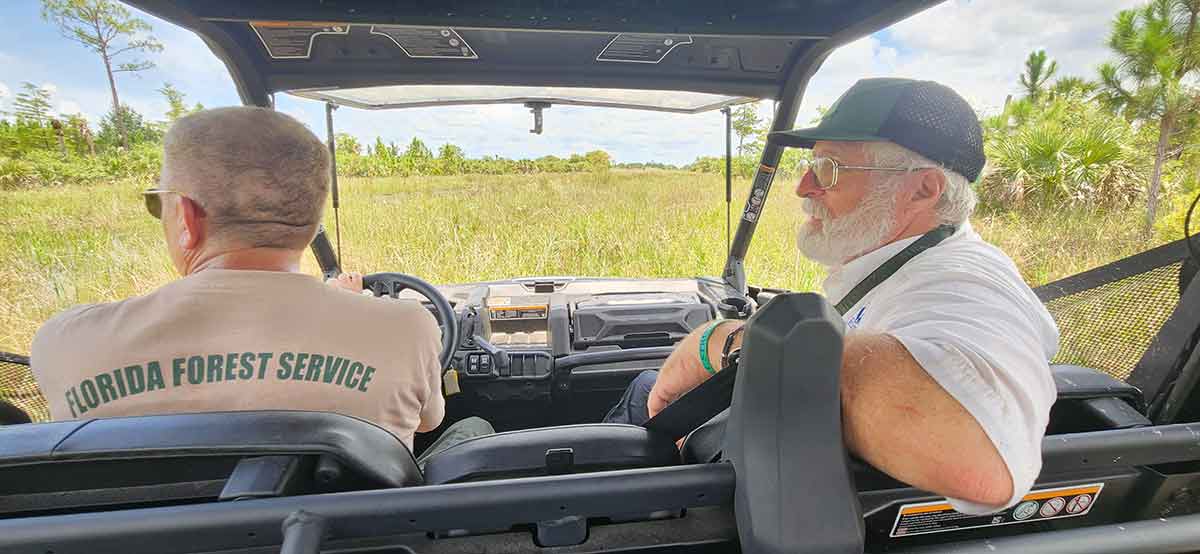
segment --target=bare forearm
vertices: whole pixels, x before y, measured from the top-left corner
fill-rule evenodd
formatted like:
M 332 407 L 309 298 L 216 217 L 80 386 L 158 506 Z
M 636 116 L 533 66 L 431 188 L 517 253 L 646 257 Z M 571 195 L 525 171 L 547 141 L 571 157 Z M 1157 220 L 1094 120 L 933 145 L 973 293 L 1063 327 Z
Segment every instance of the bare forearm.
M 1007 501 L 1012 493 L 1011 475 L 996 449 L 975 419 L 918 364 L 899 341 L 889 335 L 847 335 L 842 370 L 842 385 L 844 432 L 847 447 L 862 459 L 901 481 L 932 492 L 983 504 L 998 505 Z

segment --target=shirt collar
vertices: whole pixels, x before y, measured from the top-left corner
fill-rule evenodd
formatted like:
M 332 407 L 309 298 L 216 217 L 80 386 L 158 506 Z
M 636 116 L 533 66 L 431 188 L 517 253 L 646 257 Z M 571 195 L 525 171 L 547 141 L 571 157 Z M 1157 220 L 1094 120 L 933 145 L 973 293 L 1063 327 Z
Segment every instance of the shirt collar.
M 832 303 L 838 302 L 859 283 L 889 259 L 919 239 L 921 235 L 917 235 L 889 243 L 863 255 L 843 265 L 830 268 L 828 275 L 823 283 L 823 289 L 828 300 Z M 952 240 L 972 231 L 969 221 L 963 223 L 948 240 Z

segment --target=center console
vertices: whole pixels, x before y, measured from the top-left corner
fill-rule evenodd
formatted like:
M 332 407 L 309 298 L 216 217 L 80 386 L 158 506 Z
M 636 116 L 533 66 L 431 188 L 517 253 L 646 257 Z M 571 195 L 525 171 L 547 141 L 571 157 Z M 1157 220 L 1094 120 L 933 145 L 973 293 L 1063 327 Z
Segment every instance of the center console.
M 669 347 L 715 316 L 714 303 L 707 298 L 696 280 L 635 281 L 617 280 L 567 280 L 549 285 L 507 282 L 483 285 L 475 290 L 458 294 L 462 340 L 455 363 L 460 379 L 478 384 L 488 381 L 546 379 L 554 374 L 555 360 L 584 353 L 608 352 L 615 353 L 640 348 Z
M 716 316 L 720 290 L 701 280 L 669 280 L 577 279 L 564 278 L 548 282 L 518 280 L 446 287 L 441 290 L 455 306 L 460 323 L 461 342 L 451 365 L 459 392 L 447 401 L 460 406 L 463 413 L 482 416 L 500 429 L 596 421 L 612 405 L 633 378 L 642 371 L 659 368 L 677 341 Z

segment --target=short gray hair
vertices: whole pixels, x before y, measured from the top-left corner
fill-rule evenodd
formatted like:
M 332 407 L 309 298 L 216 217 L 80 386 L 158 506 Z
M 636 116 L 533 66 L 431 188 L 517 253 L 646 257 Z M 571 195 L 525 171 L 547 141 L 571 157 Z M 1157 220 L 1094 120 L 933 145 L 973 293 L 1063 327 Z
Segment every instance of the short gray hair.
M 977 202 L 977 197 L 969 182 L 964 176 L 913 151 L 891 142 L 881 141 L 864 143 L 864 150 L 869 159 L 876 165 L 888 167 L 913 168 L 933 166 L 943 173 L 946 181 L 946 186 L 935 208 L 939 224 L 959 225 L 966 221 L 973 212 Z
M 164 141 L 164 185 L 193 197 L 205 210 L 213 238 L 225 246 L 302 249 L 310 242 L 318 229 L 330 183 L 330 155 L 323 143 L 298 120 L 270 109 L 251 107 L 230 107 L 203 111 L 180 119 L 169 130 Z

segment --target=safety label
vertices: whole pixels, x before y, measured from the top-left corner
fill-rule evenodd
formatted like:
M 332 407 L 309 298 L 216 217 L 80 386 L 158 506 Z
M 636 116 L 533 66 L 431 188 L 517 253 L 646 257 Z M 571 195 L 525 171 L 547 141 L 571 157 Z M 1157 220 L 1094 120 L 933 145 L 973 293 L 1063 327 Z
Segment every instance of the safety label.
M 969 515 L 955 511 L 948 502 L 941 501 L 907 504 L 901 506 L 891 532 L 890 537 L 901 537 L 996 526 L 1026 523 L 1051 519 L 1060 519 L 1087 515 L 1099 496 L 1104 483 L 1035 490 L 1026 495 L 1013 507 L 1001 512 L 984 515 Z
M 370 29 L 370 34 L 386 36 L 410 58 L 463 59 L 478 59 L 478 55 L 455 29 L 410 26 L 374 25 Z
M 272 59 L 310 59 L 315 38 L 322 35 L 348 35 L 350 26 L 342 23 L 267 21 L 251 21 L 251 26 L 260 39 Z
M 693 43 L 693 38 L 689 35 L 670 35 L 622 33 L 613 38 L 597 56 L 596 60 L 604 62 L 644 63 L 655 64 L 659 63 L 672 51 L 679 46 Z
M 761 164 L 760 165 L 742 218 L 748 222 L 756 223 L 765 204 L 766 198 L 772 183 L 776 168 Z

